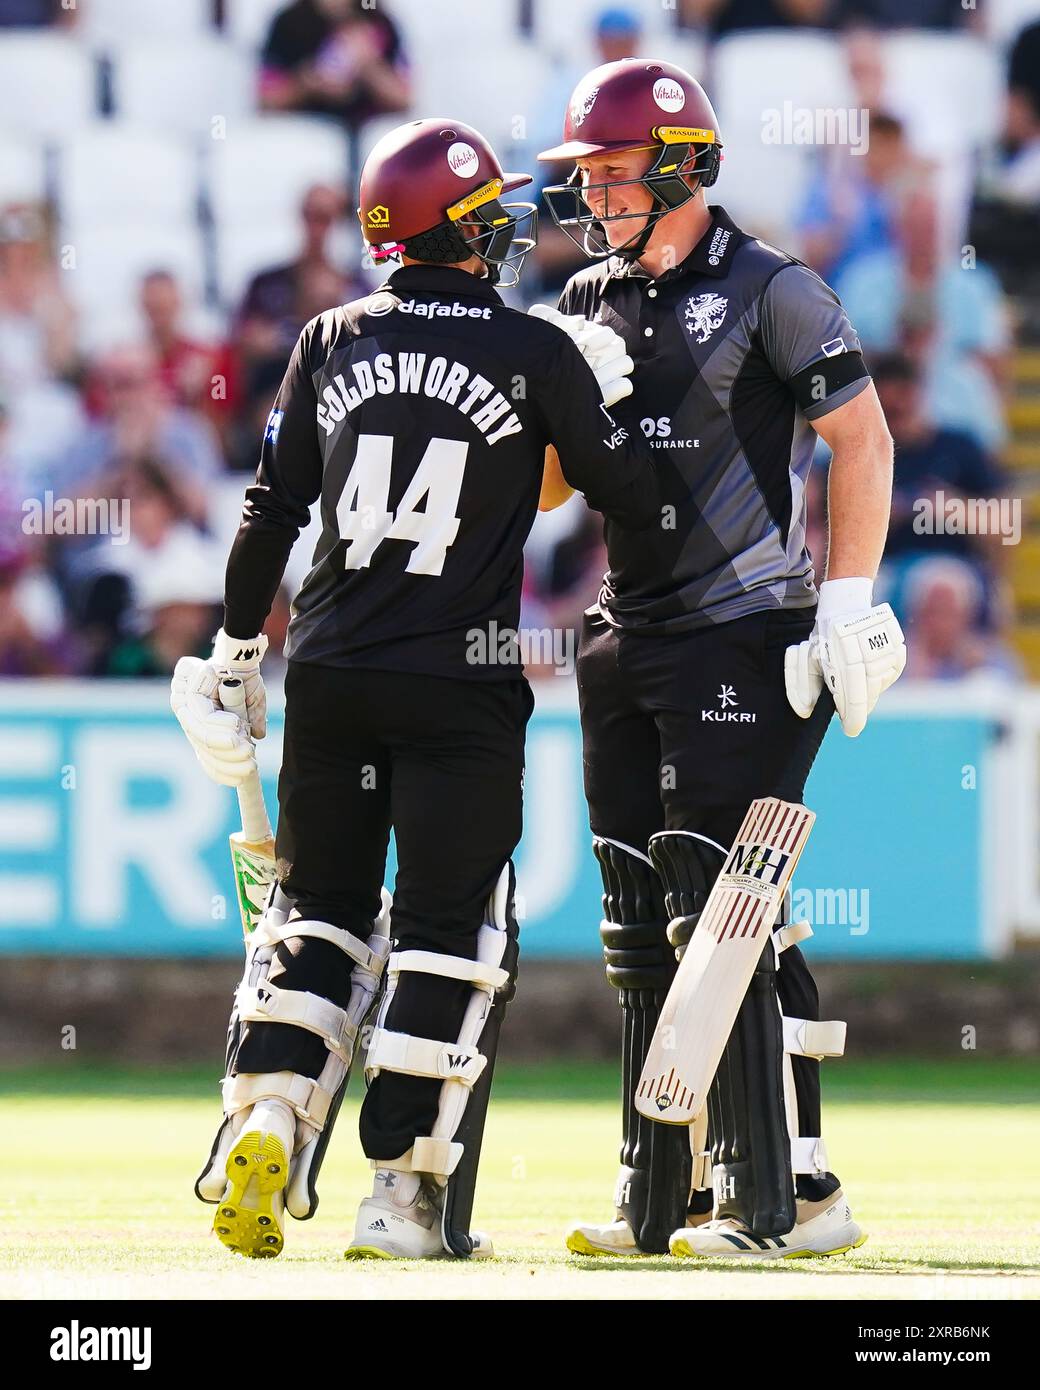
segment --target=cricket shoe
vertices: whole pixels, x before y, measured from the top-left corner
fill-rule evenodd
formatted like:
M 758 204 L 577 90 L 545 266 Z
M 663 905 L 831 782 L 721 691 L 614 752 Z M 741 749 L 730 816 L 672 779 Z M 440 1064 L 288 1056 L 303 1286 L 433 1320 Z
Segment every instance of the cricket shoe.
M 845 1253 L 862 1245 L 868 1239 L 853 1219 L 849 1205 L 839 1188 L 835 1194 L 820 1202 L 798 1201 L 796 1225 L 791 1232 L 779 1237 L 760 1237 L 751 1233 L 743 1223 L 733 1218 L 714 1219 L 695 1227 L 685 1227 L 673 1233 L 669 1245 L 671 1255 L 678 1258 L 702 1258 L 753 1261 L 831 1256 Z
M 630 1225 L 621 1217 L 610 1223 L 598 1224 L 575 1224 L 568 1229 L 565 1239 L 566 1248 L 572 1253 L 587 1256 L 640 1256 L 646 1253 L 639 1248 Z
M 587 1256 L 645 1256 L 651 1253 L 641 1249 L 637 1244 L 630 1225 L 625 1219 L 619 1216 L 614 1222 L 605 1224 L 576 1224 L 569 1229 L 565 1238 L 566 1247 L 572 1253 Z M 690 1224 L 704 1222 L 707 1217 L 696 1215 L 689 1217 Z
M 354 1238 L 344 1253 L 347 1259 L 427 1259 L 448 1257 L 441 1233 L 443 1191 L 434 1184 L 423 1181 L 420 1175 L 410 1172 L 380 1168 L 376 1170 L 372 1197 L 363 1200 L 357 1216 Z M 470 1236 L 473 1246 L 470 1258 L 487 1258 L 493 1255 L 492 1243 L 487 1235 L 471 1230 Z
M 253 1258 L 276 1257 L 283 1249 L 284 1191 L 289 1175 L 289 1160 L 293 1151 L 295 1120 L 292 1110 L 280 1101 L 262 1100 L 252 1108 L 229 1151 L 224 1167 L 227 1182 L 213 1221 L 214 1232 L 225 1246 L 236 1253 Z

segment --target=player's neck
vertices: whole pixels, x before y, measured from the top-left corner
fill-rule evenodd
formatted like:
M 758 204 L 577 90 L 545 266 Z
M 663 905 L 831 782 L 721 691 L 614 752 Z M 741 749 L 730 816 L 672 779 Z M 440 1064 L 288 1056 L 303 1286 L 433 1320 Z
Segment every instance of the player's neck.
M 474 255 L 461 262 L 427 262 L 414 259 L 402 253 L 400 258 L 402 266 L 428 266 L 439 269 L 446 268 L 461 270 L 480 278 L 486 275 L 487 269 L 486 265 L 478 256 Z
M 678 265 L 690 254 L 711 226 L 712 217 L 702 194 L 668 214 L 658 222 L 648 245 L 638 263 L 654 279 Z

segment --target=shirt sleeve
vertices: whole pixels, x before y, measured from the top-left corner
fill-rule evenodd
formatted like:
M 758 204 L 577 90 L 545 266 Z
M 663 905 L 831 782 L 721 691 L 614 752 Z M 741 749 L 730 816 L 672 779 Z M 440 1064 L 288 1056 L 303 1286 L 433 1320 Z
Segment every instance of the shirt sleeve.
M 813 271 L 797 263 L 785 265 L 772 276 L 763 293 L 759 326 L 762 349 L 774 371 L 790 388 L 805 416 L 811 420 L 824 416 L 859 394 L 871 381 L 863 360 L 860 340 L 835 292 Z
M 556 449 L 565 481 L 584 495 L 589 505 L 620 525 L 643 530 L 660 515 L 659 487 L 649 451 L 639 429 L 630 430 L 604 407 L 598 383 L 573 341 L 561 331 L 553 328 L 553 344 L 543 358 L 545 366 L 539 401 L 549 441 Z
M 305 327 L 292 354 L 265 428 L 256 482 L 246 490 L 242 520 L 229 557 L 225 579 L 225 631 L 241 639 L 260 633 L 269 613 L 294 542 L 310 517 L 310 508 L 320 495 L 323 475 L 323 459 L 317 435 L 317 396 L 308 360 L 316 319 Z

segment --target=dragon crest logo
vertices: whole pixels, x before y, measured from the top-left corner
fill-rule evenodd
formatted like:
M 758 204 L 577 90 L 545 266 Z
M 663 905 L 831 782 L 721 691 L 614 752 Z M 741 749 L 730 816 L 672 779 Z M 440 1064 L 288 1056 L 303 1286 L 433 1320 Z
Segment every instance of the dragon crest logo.
M 687 304 L 685 314 L 687 331 L 694 336 L 698 343 L 706 343 L 710 337 L 723 323 L 728 305 L 728 299 L 715 293 L 706 293 L 692 298 Z
M 580 127 L 591 112 L 599 92 L 599 86 L 590 90 L 580 102 L 576 101 L 570 111 L 571 122 L 574 127 Z

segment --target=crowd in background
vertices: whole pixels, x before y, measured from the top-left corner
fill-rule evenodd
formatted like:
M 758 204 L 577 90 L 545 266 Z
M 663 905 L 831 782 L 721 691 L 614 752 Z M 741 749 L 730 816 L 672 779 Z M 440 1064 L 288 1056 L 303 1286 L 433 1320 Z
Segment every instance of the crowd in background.
M 224 558 L 275 391 L 298 331 L 313 314 L 367 292 L 381 276 L 362 260 L 353 209 L 356 165 L 374 134 L 416 110 L 441 51 L 410 52 L 392 0 L 299 0 L 279 8 L 266 4 L 251 87 L 258 112 L 307 116 L 342 129 L 348 154 L 341 178 L 312 183 L 298 202 L 298 249 L 278 263 L 256 265 L 232 299 L 211 277 L 192 278 L 161 255 L 135 280 L 136 305 L 106 303 L 87 312 L 69 290 L 59 209 L 50 198 L 10 201 L 0 211 L 0 675 L 159 676 L 187 651 L 204 655 L 219 620 Z M 738 207 L 741 223 L 804 259 L 834 285 L 858 331 L 896 442 L 896 475 L 892 525 L 877 595 L 891 599 L 910 637 L 908 676 L 937 679 L 1020 674 L 1005 637 L 1010 615 L 1004 548 L 994 536 L 922 532 L 915 519 L 921 498 L 1002 497 L 1009 361 L 1016 335 L 1039 337 L 1036 245 L 1040 230 L 1040 9 L 1003 37 L 985 36 L 1000 51 L 1004 84 L 995 138 L 951 161 L 953 181 L 917 130 L 919 111 L 888 105 L 882 35 L 893 24 L 940 32 L 981 25 L 979 13 L 955 0 L 679 0 L 656 16 L 670 26 L 669 57 L 693 54 L 710 93 L 714 58 L 733 35 L 825 31 L 842 56 L 857 105 L 871 113 L 866 154 L 833 143 L 814 149 L 810 173 L 781 224 L 769 177 Z M 529 627 L 574 627 L 606 568 L 600 523 L 577 498 L 538 521 L 529 547 L 523 622 Z M 569 90 L 591 63 L 650 51 L 642 6 L 589 12 L 580 45 L 549 55 L 512 162 L 556 141 Z M 25 501 L 50 497 L 127 499 L 126 529 L 103 537 L 26 525 Z M 545 215 L 539 247 L 512 302 L 551 299 L 581 261 Z M 76 39 L 87 0 L 69 10 L 57 0 L 0 0 L 0 27 L 56 26 Z M 810 484 L 810 545 L 819 573 L 824 561 L 827 458 L 821 453 Z M 267 629 L 276 652 L 288 621 L 290 594 L 310 560 L 302 539 Z M 515 10 L 517 41 L 538 46 L 538 0 L 495 0 Z M 120 342 L 108 341 L 99 320 L 135 309 L 137 328 Z M 205 6 L 212 32 L 231 42 L 229 0 Z M 112 73 L 99 66 L 98 119 L 110 115 Z M 476 52 L 473 63 L 509 65 L 509 52 Z M 277 187 L 282 168 L 255 171 Z M 728 206 L 725 164 L 717 199 Z M 463 89 L 451 106 L 466 115 Z

